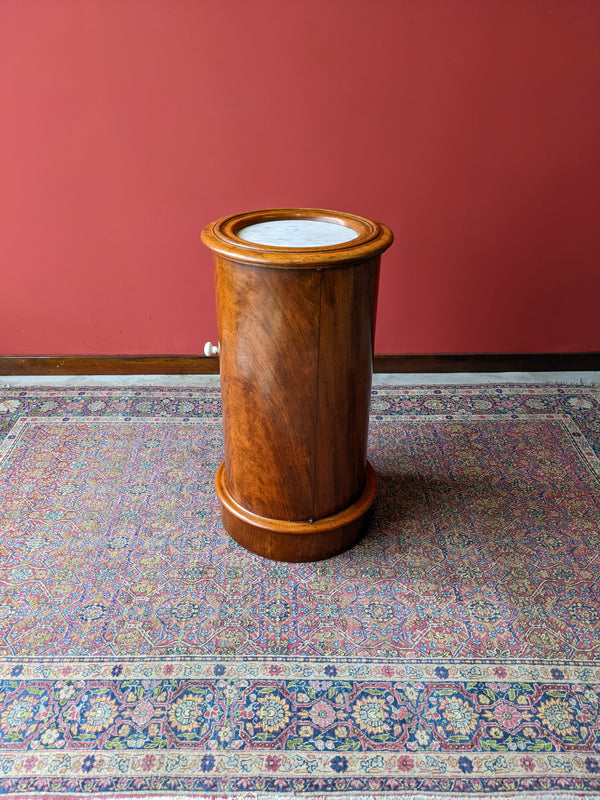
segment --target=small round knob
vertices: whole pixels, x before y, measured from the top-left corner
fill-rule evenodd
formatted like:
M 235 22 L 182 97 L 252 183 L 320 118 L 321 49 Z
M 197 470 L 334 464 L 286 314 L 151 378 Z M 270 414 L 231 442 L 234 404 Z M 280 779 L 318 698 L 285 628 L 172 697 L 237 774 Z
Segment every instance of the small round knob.
M 213 345 L 211 341 L 207 341 L 204 347 L 204 352 L 205 356 L 218 356 L 220 352 L 220 343 Z

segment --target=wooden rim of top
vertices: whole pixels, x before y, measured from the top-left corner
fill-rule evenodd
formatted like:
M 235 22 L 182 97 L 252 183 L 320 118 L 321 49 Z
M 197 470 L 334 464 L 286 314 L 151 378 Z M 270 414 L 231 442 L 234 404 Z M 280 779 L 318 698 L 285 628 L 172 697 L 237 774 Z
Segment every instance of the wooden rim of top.
M 224 217 L 206 226 L 201 235 L 203 243 L 212 251 L 233 261 L 268 266 L 295 268 L 325 267 L 374 257 L 380 254 L 390 246 L 393 240 L 393 234 L 387 226 L 357 215 L 325 209 L 299 208 L 278 208 L 253 211 Z M 351 228 L 358 235 L 349 241 L 338 244 L 309 247 L 282 247 L 254 243 L 240 238 L 237 234 L 242 228 L 269 221 L 294 219 L 327 222 Z

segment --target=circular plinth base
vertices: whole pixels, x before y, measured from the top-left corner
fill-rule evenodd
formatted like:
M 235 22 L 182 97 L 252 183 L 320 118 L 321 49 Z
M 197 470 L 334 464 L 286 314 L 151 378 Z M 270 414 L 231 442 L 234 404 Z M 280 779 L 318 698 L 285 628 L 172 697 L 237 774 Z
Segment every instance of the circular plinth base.
M 216 492 L 221 503 L 222 520 L 225 528 L 231 537 L 249 551 L 274 560 L 292 562 L 303 562 L 323 560 L 343 552 L 358 540 L 365 532 L 376 493 L 377 483 L 373 467 L 367 462 L 365 487 L 360 497 L 351 505 L 336 514 L 310 522 L 296 522 L 273 519 L 256 515 L 239 505 L 231 496 L 224 462 L 218 468 L 215 479 Z

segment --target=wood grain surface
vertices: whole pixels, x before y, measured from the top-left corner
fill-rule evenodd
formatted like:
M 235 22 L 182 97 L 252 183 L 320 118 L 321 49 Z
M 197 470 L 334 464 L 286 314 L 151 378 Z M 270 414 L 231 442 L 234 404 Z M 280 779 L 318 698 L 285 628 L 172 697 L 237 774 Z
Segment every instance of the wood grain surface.
M 226 468 L 233 496 L 246 508 L 255 514 L 289 520 L 300 520 L 314 517 L 314 452 L 317 412 L 320 276 L 319 271 L 271 270 L 237 263 L 218 257 L 216 268 L 216 290 L 219 325 L 222 394 Z
M 203 242 L 213 251 L 220 352 L 225 458 L 215 480 L 225 526 L 232 537 L 249 549 L 272 558 L 295 561 L 325 558 L 348 547 L 364 531 L 376 490 L 376 477 L 367 464 L 367 438 L 380 255 L 392 241 L 391 231 L 371 220 L 321 209 L 277 209 L 224 218 L 203 230 Z M 300 218 L 320 220 L 351 227 L 356 236 L 343 244 L 310 248 L 257 245 L 239 238 L 236 233 L 243 227 L 263 221 Z

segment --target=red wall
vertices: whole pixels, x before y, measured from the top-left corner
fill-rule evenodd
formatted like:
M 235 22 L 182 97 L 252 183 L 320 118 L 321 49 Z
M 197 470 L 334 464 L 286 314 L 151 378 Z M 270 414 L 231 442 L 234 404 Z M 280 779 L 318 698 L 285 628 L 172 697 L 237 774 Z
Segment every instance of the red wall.
M 213 0 L 1 0 L 0 11 L 0 354 L 198 353 L 215 332 L 211 257 L 198 238 L 203 225 L 225 214 L 265 207 L 294 205 L 329 207 L 379 218 L 394 230 L 397 241 L 383 259 L 376 351 L 390 353 L 600 351 L 600 2 L 594 0 Z

